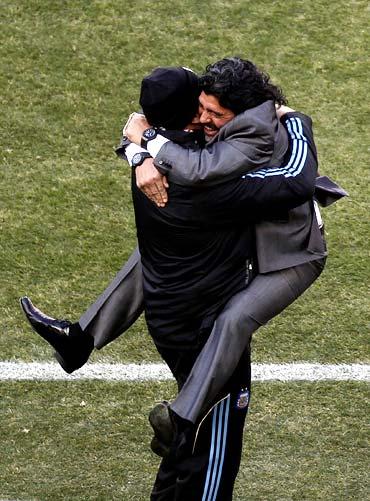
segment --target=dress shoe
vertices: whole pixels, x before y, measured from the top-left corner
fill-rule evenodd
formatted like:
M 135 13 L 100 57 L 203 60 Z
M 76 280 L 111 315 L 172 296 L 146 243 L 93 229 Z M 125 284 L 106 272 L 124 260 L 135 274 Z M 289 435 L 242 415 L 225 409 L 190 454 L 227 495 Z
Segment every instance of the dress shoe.
M 156 405 L 149 413 L 149 421 L 153 429 L 155 435 L 151 443 L 151 448 L 154 453 L 162 457 L 164 457 L 168 455 L 170 448 L 175 436 L 175 431 L 173 422 L 170 415 L 169 403 L 165 401 Z
M 156 436 L 154 436 L 151 441 L 150 446 L 151 450 L 158 456 L 162 458 L 168 457 L 170 454 L 170 447 L 164 444 L 158 440 Z
M 63 369 L 69 374 L 83 366 L 87 361 L 94 347 L 94 341 L 92 337 L 82 331 L 79 324 L 74 324 L 66 320 L 61 320 L 50 317 L 34 306 L 30 299 L 25 296 L 20 299 L 21 307 L 27 319 L 34 330 L 54 348 L 55 352 L 55 357 Z

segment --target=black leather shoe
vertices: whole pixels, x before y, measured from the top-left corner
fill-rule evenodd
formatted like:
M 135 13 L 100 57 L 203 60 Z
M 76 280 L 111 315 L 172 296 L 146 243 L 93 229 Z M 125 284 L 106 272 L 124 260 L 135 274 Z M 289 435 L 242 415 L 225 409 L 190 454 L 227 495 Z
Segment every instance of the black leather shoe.
M 71 373 L 84 365 L 88 359 L 94 347 L 94 341 L 92 337 L 86 334 L 78 327 L 67 320 L 61 320 L 50 317 L 34 306 L 29 298 L 25 296 L 20 299 L 21 307 L 26 317 L 33 329 L 55 349 L 55 357 L 64 370 L 68 373 Z
M 156 405 L 149 413 L 149 421 L 153 429 L 155 435 L 151 443 L 151 448 L 154 453 L 162 457 L 167 456 L 170 450 L 170 448 L 175 436 L 175 431 L 173 422 L 170 415 L 169 403 L 165 401 Z
M 152 451 L 153 452 L 158 456 L 162 458 L 168 457 L 170 454 L 170 447 L 164 444 L 158 440 L 156 436 L 155 435 L 151 441 L 150 446 L 150 447 Z

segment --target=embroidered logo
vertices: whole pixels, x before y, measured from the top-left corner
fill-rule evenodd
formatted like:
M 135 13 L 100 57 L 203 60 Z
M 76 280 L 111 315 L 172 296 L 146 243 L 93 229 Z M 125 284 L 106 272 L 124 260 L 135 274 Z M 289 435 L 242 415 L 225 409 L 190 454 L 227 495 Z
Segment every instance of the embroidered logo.
M 239 393 L 236 402 L 236 408 L 239 409 L 244 409 L 248 406 L 249 402 L 249 393 L 248 389 L 242 389 Z

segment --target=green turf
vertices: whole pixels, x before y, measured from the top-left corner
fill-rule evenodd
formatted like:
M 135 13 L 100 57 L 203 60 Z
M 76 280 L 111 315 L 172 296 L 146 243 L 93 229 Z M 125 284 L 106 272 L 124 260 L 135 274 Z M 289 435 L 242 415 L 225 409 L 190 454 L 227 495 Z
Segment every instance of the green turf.
M 158 463 L 157 458 L 149 451 L 150 429 L 145 417 L 156 399 L 173 394 L 173 384 L 132 384 L 93 382 L 18 383 L 5 384 L 1 391 L 1 412 L 6 419 L 1 422 L 0 434 L 4 461 L 0 470 L 0 497 L 42 501 L 113 500 L 147 501 Z M 366 385 L 358 383 L 275 383 L 263 384 L 254 384 L 251 410 L 245 432 L 243 460 L 235 491 L 235 500 L 244 501 L 306 500 L 363 501 L 369 498 L 370 493 L 366 475 L 367 434 L 363 424 L 367 416 Z
M 136 109 L 141 78 L 157 65 L 187 65 L 198 71 L 222 56 L 237 54 L 253 60 L 283 87 L 291 106 L 313 116 L 321 173 L 330 175 L 347 189 L 351 197 L 324 211 L 330 258 L 321 279 L 298 301 L 257 335 L 254 342 L 254 361 L 369 362 L 369 248 L 368 91 L 368 3 L 361 0 L 314 0 L 221 1 L 67 0 L 2 0 L 0 4 L 0 166 L 1 172 L 0 195 L 0 360 L 51 360 L 51 350 L 27 327 L 18 305 L 18 297 L 26 293 L 46 312 L 76 320 L 117 272 L 136 244 L 129 184 L 129 169 L 113 154 L 126 116 Z M 143 386 L 66 383 L 2 383 L 0 426 L 4 452 L 0 464 L 0 497 L 12 496 L 23 500 L 72 499 L 138 499 L 138 485 L 142 485 L 146 500 L 156 465 L 147 450 L 147 430 L 144 416 L 163 386 Z M 257 385 L 255 402 L 250 418 L 251 447 L 237 485 L 237 500 L 366 499 L 365 478 L 367 462 L 363 449 L 365 386 L 344 383 L 329 385 L 287 385 Z M 141 319 L 122 339 L 91 357 L 93 361 L 120 361 L 159 360 Z M 130 395 L 123 405 L 118 388 Z M 103 437 L 96 429 L 104 422 Z M 312 420 L 307 401 L 314 411 Z

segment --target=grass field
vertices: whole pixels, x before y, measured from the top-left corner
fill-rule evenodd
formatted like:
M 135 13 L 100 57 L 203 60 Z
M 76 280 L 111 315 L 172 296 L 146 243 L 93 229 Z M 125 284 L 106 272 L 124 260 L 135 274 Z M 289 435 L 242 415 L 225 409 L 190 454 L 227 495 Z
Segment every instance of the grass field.
M 369 4 L 363 0 L 315 1 L 198 1 L 90 0 L 1 0 L 0 5 L 1 176 L 0 191 L 0 324 L 0 360 L 49 361 L 52 353 L 27 327 L 18 307 L 18 297 L 27 293 L 41 308 L 58 316 L 77 319 L 108 283 L 136 245 L 129 185 L 130 170 L 113 153 L 125 118 L 136 108 L 141 78 L 156 65 L 187 65 L 198 71 L 223 56 L 237 54 L 253 60 L 283 87 L 291 106 L 313 116 L 321 173 L 330 175 L 348 191 L 351 197 L 324 211 L 330 257 L 324 274 L 308 293 L 258 334 L 254 341 L 254 362 L 369 362 L 369 247 L 368 90 Z M 158 461 L 148 451 L 149 431 L 145 418 L 152 402 L 175 392 L 172 383 L 162 383 L 2 382 L 0 413 L 0 497 L 23 500 L 147 500 Z M 366 432 L 368 388 L 365 383 L 257 383 L 245 438 L 245 453 L 234 499 L 244 500 L 364 500 L 370 498 L 366 475 L 369 465 Z M 93 356 L 92 361 L 126 362 L 159 360 L 141 318 L 125 337 Z

